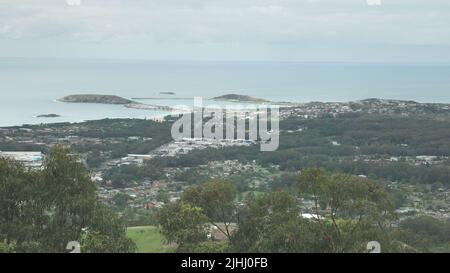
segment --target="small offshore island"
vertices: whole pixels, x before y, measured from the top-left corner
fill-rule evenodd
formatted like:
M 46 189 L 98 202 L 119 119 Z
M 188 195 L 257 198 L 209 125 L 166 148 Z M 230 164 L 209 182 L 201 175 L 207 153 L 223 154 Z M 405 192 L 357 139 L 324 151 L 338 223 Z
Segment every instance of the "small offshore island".
M 123 98 L 118 96 L 112 95 L 87 94 L 80 94 L 76 95 L 72 95 L 66 96 L 60 99 L 57 100 L 59 101 L 69 103 L 89 103 L 110 104 L 121 104 L 123 105 L 128 104 L 135 103 L 134 101 Z
M 231 94 L 225 94 L 227 95 L 217 96 L 219 97 L 214 97 L 213 100 L 220 101 L 242 102 L 246 102 L 263 103 L 267 103 L 270 101 L 261 98 L 257 98 L 245 95 Z
M 69 95 L 62 98 L 58 99 L 58 101 L 68 103 L 87 103 L 104 104 L 123 105 L 124 107 L 138 109 L 147 110 L 151 110 L 172 111 L 172 107 L 139 103 L 119 96 L 113 95 L 88 94 L 78 94 L 76 95 Z
M 58 101 L 68 103 L 83 103 L 106 104 L 121 105 L 127 108 L 133 108 L 135 109 L 150 110 L 171 111 L 175 109 L 169 106 L 154 105 L 152 104 L 146 104 L 138 102 L 118 96 L 114 95 L 94 94 L 75 94 L 73 95 L 69 95 L 62 98 L 58 99 Z M 220 101 L 239 102 L 267 103 L 271 102 L 261 98 L 256 98 L 249 96 L 245 95 L 231 94 L 224 95 L 212 98 L 212 100 Z M 146 99 L 144 98 L 138 98 L 141 99 Z M 170 98 L 173 99 L 178 99 L 176 98 Z
M 38 115 L 37 118 L 56 118 L 61 117 L 60 115 L 56 114 L 41 114 L 43 115 Z

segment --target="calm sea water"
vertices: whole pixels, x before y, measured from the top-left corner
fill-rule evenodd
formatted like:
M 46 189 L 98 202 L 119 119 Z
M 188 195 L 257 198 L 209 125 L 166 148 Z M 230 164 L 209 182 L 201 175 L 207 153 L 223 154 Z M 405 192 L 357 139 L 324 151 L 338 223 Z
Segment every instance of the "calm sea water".
M 144 110 L 128 109 L 118 105 L 74 104 L 61 103 L 54 100 L 70 94 L 88 93 L 120 95 L 127 98 L 142 97 L 161 97 L 160 92 L 176 92 L 176 97 L 189 98 L 196 96 L 208 98 L 229 93 L 237 93 L 279 101 L 303 102 L 314 101 L 345 101 L 369 98 L 383 98 L 413 100 L 424 102 L 441 102 L 450 103 L 450 65 L 363 64 L 327 63 L 274 63 L 258 62 L 248 63 L 228 62 L 167 62 L 75 60 L 11 59 L 0 59 L 0 126 L 5 126 L 67 121 L 73 122 L 86 120 L 106 118 L 143 118 L 163 115 L 168 113 Z M 191 104 L 191 100 L 152 100 L 148 103 L 164 105 Z M 60 119 L 39 118 L 35 116 L 50 113 L 61 115 Z

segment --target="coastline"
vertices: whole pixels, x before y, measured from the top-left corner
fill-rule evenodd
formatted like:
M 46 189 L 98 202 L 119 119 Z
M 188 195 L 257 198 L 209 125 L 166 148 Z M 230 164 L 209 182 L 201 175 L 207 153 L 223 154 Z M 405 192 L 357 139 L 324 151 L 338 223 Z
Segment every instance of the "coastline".
M 65 115 L 52 108 L 52 111 L 61 117 L 43 118 L 38 118 L 36 113 L 30 120 L 30 117 L 24 117 L 25 122 L 18 122 L 14 124 L 0 124 L 0 128 L 19 127 L 30 125 L 66 123 L 80 123 L 90 121 L 106 119 L 130 119 L 159 120 L 176 112 L 177 108 L 169 106 L 158 106 L 142 104 L 130 105 L 124 105 L 112 104 L 112 105 L 93 103 L 63 103 L 57 100 L 50 100 L 51 104 L 57 102 L 61 109 L 65 109 L 69 107 L 70 114 Z M 304 112 L 304 110 L 311 111 L 319 110 L 335 114 L 344 113 L 355 107 L 362 109 L 368 113 L 383 114 L 395 114 L 401 112 L 405 109 L 416 109 L 416 114 L 432 113 L 439 115 L 450 115 L 450 103 L 424 103 L 408 100 L 402 100 L 380 99 L 371 98 L 371 99 L 360 100 L 345 102 L 292 102 L 284 105 L 280 105 L 280 112 Z M 82 113 L 86 107 L 95 111 L 96 116 L 82 117 L 70 111 L 76 109 Z M 187 111 L 184 109 L 178 109 L 179 114 Z M 190 112 L 194 108 L 190 108 Z M 165 111 L 160 110 L 165 109 Z

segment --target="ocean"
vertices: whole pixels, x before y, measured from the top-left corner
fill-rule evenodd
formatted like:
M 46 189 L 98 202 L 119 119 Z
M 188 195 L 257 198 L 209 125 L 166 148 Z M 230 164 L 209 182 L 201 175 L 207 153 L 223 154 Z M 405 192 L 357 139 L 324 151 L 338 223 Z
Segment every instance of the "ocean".
M 174 92 L 180 100 L 167 100 L 161 99 L 140 101 L 153 104 L 164 105 L 193 104 L 191 99 L 195 96 L 210 98 L 230 93 L 242 94 L 275 101 L 299 102 L 320 101 L 347 101 L 374 98 L 413 100 L 421 102 L 431 102 L 450 103 L 450 64 L 382 64 L 326 63 L 264 62 L 203 62 L 92 60 L 66 60 L 3 58 L 0 62 L 0 126 L 9 126 L 57 122 L 71 122 L 107 118 L 149 118 L 168 114 L 167 112 L 131 109 L 118 105 L 80 104 L 57 103 L 56 99 L 72 94 L 108 94 L 131 98 L 154 97 L 172 97 L 159 92 Z M 56 114 L 62 116 L 57 118 L 36 118 L 43 114 Z

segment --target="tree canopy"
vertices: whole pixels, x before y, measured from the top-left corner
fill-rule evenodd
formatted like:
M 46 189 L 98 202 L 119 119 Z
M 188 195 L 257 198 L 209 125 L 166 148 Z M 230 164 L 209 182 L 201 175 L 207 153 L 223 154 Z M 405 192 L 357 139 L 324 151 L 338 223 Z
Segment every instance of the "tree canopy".
M 297 178 L 290 191 L 281 190 L 253 195 L 249 195 L 243 203 L 237 202 L 235 188 L 230 182 L 217 180 L 210 181 L 187 189 L 179 202 L 166 205 L 160 210 L 158 218 L 163 232 L 169 240 L 175 242 L 185 250 L 187 245 L 191 249 L 208 249 L 214 252 L 214 238 L 205 235 L 213 226 L 225 235 L 225 239 L 215 243 L 218 251 L 257 252 L 367 252 L 367 244 L 373 240 L 382 243 L 385 251 L 396 251 L 407 244 L 392 239 L 392 224 L 396 219 L 393 203 L 389 194 L 379 185 L 365 178 L 342 174 L 328 175 L 321 169 L 304 169 Z M 312 201 L 313 207 L 305 214 L 303 203 L 308 200 Z
M 96 202 L 95 184 L 91 181 L 89 172 L 76 156 L 72 155 L 69 149 L 63 146 L 56 146 L 46 157 L 43 167 L 39 170 L 29 170 L 19 163 L 5 158 L 0 158 L 0 240 L 8 247 L 2 247 L 11 252 L 66 252 L 66 246 L 71 241 L 79 241 L 87 244 L 91 250 L 110 252 L 129 252 L 134 250 L 133 243 L 125 237 L 125 228 L 120 218 L 111 211 Z M 98 247 L 100 243 L 109 247 Z M 95 247 L 91 247 L 95 241 Z

